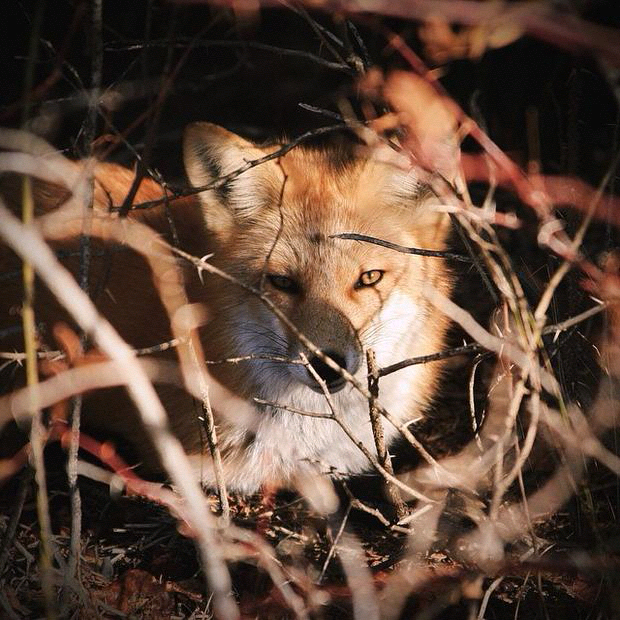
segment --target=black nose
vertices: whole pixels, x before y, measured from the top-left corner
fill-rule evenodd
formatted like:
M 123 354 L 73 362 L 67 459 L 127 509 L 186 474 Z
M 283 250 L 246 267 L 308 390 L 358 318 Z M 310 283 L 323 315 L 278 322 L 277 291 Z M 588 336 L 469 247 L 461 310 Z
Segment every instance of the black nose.
M 330 393 L 337 392 L 345 386 L 346 382 L 344 378 L 336 371 L 329 366 L 321 359 L 317 356 L 313 356 L 309 361 L 312 367 L 318 375 L 325 383 Z M 344 369 L 347 369 L 346 361 L 344 357 L 333 351 L 326 350 L 323 353 Z M 317 391 L 321 390 L 317 383 Z

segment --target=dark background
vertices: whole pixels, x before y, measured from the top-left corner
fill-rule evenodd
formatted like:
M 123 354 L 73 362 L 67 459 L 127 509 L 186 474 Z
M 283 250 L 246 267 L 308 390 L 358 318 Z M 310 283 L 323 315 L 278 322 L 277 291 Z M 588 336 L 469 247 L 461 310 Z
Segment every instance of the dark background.
M 343 54 L 352 53 L 363 59 L 366 54 L 358 44 L 345 16 L 314 13 L 307 17 L 290 9 L 266 8 L 245 18 L 227 9 L 198 4 L 112 0 L 103 1 L 102 50 L 93 36 L 89 6 L 85 2 L 27 0 L 3 5 L 2 20 L 9 36 L 3 37 L 1 66 L 0 125 L 20 126 L 28 115 L 30 126 L 72 157 L 89 153 L 89 135 L 110 137 L 118 133 L 141 154 L 149 133 L 153 145 L 152 162 L 168 178 L 182 178 L 179 144 L 182 127 L 193 120 L 209 120 L 256 140 L 293 135 L 334 120 L 299 107 L 303 103 L 337 112 L 343 99 L 356 108 L 356 73 L 349 68 L 331 69 L 310 57 L 293 56 L 276 48 L 311 54 L 326 61 L 336 61 L 325 44 L 340 45 L 318 31 L 320 25 L 345 43 Z M 499 146 L 521 162 L 528 158 L 526 114 L 536 109 L 542 165 L 546 172 L 577 174 L 595 183 L 605 171 L 616 143 L 617 107 L 608 75 L 602 75 L 596 60 L 526 37 L 504 48 L 487 51 L 481 58 L 454 61 L 441 67 L 443 85 L 465 110 L 484 126 Z M 365 46 L 369 62 L 384 68 L 407 67 L 405 61 L 386 43 L 386 32 L 399 33 L 416 52 L 424 53 L 417 37 L 417 23 L 366 15 L 350 17 Z M 94 128 L 89 125 L 86 93 L 92 84 L 93 60 L 99 56 L 102 66 L 102 109 Z M 42 14 L 32 83 L 37 94 L 26 113 L 22 104 L 31 45 L 39 10 Z M 611 26 L 619 23 L 613 1 L 581 3 L 583 17 Z M 96 152 L 129 165 L 134 157 L 122 140 L 111 150 L 101 150 L 101 137 Z M 165 76 L 170 76 L 168 94 L 155 106 Z

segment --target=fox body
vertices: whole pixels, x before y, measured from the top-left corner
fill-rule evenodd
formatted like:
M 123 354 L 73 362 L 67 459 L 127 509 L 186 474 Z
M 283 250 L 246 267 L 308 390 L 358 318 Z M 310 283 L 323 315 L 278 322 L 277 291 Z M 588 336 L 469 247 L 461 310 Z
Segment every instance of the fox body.
M 198 188 L 211 184 L 211 189 L 154 209 L 130 212 L 130 217 L 143 221 L 171 241 L 171 223 L 177 244 L 195 256 L 211 255 L 208 261 L 248 287 L 236 285 L 211 274 L 198 275 L 194 268 L 186 268 L 185 281 L 189 300 L 204 305 L 208 319 L 200 329 L 200 338 L 213 376 L 227 390 L 249 405 L 254 414 L 251 423 L 238 421 L 234 403 L 212 401 L 226 484 L 232 489 L 251 493 L 264 484 L 291 485 L 299 476 L 318 471 L 335 471 L 348 475 L 369 469 L 368 459 L 330 416 L 331 406 L 360 442 L 375 453 L 366 397 L 298 338 L 297 330 L 330 359 L 365 384 L 367 373 L 365 351 L 373 349 L 379 367 L 441 350 L 448 321 L 429 304 L 423 291 L 429 286 L 449 294 L 451 276 L 442 258 L 405 255 L 379 246 L 333 237 L 339 233 L 356 232 L 404 245 L 439 250 L 445 247 L 449 224 L 433 195 L 412 173 L 375 157 L 358 146 L 298 147 L 213 186 L 213 182 L 276 150 L 259 148 L 222 128 L 199 122 L 185 130 L 184 162 L 190 183 Z M 132 252 L 119 252 L 91 269 L 91 279 L 103 282 L 96 304 L 131 345 L 142 348 L 170 337 L 169 324 L 145 262 Z M 380 379 L 378 401 L 400 424 L 422 418 L 433 397 L 441 371 L 441 362 L 411 366 Z M 157 388 L 168 413 L 171 427 L 193 459 L 205 484 L 214 484 L 214 474 L 201 423 L 202 410 L 198 402 L 177 386 Z M 109 429 L 132 440 L 142 461 L 152 464 L 154 451 L 121 389 L 111 389 L 85 400 L 86 427 Z M 103 211 L 109 202 L 121 204 L 134 175 L 117 166 L 102 163 L 96 171 L 95 207 Z M 60 310 L 40 292 L 37 317 L 51 324 L 61 316 Z M 161 198 L 162 190 L 154 181 L 144 180 L 135 202 Z M 288 319 L 282 322 L 254 291 L 258 290 Z M 399 434 L 392 424 L 384 422 L 387 444 Z M 53 202 L 40 191 L 44 210 Z M 14 305 L 19 297 L 16 289 L 10 296 Z M 244 358 L 236 362 L 220 362 L 229 358 Z

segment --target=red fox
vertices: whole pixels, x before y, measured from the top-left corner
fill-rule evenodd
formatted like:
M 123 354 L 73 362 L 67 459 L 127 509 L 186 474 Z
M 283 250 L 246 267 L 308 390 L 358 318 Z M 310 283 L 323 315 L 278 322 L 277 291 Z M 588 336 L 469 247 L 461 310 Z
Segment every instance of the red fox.
M 208 190 L 150 209 L 130 211 L 130 216 L 148 224 L 161 235 L 196 257 L 210 255 L 209 262 L 246 284 L 261 290 L 301 333 L 348 373 L 365 382 L 367 373 L 365 351 L 373 348 L 379 367 L 441 350 L 449 321 L 432 307 L 423 292 L 429 286 L 449 295 L 451 275 L 443 259 L 398 253 L 384 247 L 333 237 L 345 231 L 369 235 L 402 245 L 444 250 L 449 229 L 449 216 L 438 207 L 438 200 L 416 174 L 379 159 L 361 145 L 298 146 Z M 339 374 L 302 344 L 297 336 L 252 292 L 210 274 L 200 276 L 192 266 L 185 273 L 188 299 L 205 305 L 209 319 L 199 332 L 207 360 L 215 379 L 254 409 L 257 421 L 249 428 L 235 422 L 235 411 L 212 401 L 227 487 L 248 494 L 265 484 L 288 486 L 305 473 L 336 471 L 348 476 L 369 469 L 368 459 L 331 418 L 326 395 L 314 376 L 322 378 L 333 406 L 367 449 L 375 452 L 366 398 Z M 154 345 L 170 337 L 169 323 L 144 260 L 132 252 L 111 245 L 94 243 L 90 277 L 90 295 L 120 333 L 134 348 Z M 188 126 L 183 143 L 186 173 L 192 186 L 199 189 L 276 149 L 259 147 L 222 128 L 205 122 Z M 379 402 L 400 423 L 422 418 L 435 392 L 442 362 L 411 366 L 380 379 Z M 142 462 L 153 463 L 153 449 L 121 389 L 108 389 L 84 399 L 85 426 L 129 438 Z M 196 470 L 207 485 L 214 485 L 214 474 L 202 427 L 200 404 L 178 387 L 157 386 L 174 431 L 196 463 Z M 132 172 L 111 163 L 96 167 L 95 208 L 102 210 L 121 205 L 133 181 Z M 50 347 L 49 326 L 66 316 L 43 289 L 38 292 L 37 313 L 41 342 Z M 0 304 L 2 327 L 17 325 L 21 291 L 17 277 L 8 284 Z M 58 188 L 37 186 L 38 209 L 49 210 L 69 195 Z M 161 199 L 163 189 L 153 180 L 143 180 L 134 202 Z M 389 444 L 399 433 L 387 420 L 384 433 Z M 67 256 L 62 260 L 77 272 L 78 258 Z M 299 361 L 305 354 L 313 371 Z M 236 362 L 220 362 L 229 358 L 245 358 Z M 6 265 L 8 253 L 3 249 L 2 263 Z

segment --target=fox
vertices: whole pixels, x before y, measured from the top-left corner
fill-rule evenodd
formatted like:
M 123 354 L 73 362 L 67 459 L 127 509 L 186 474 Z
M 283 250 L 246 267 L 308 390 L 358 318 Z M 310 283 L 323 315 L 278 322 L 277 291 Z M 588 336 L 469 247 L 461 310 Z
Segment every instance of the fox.
M 379 368 L 444 348 L 450 321 L 426 299 L 429 286 L 449 296 L 454 278 L 444 257 L 403 254 L 387 247 L 339 237 L 343 233 L 356 233 L 402 245 L 432 250 L 447 249 L 451 219 L 417 168 L 399 165 L 356 140 L 345 139 L 317 144 L 303 142 L 290 149 L 259 145 L 213 123 L 197 122 L 184 129 L 183 162 L 192 193 L 162 202 L 163 186 L 146 176 L 134 194 L 133 204 L 155 201 L 159 205 L 146 209 L 130 208 L 128 217 L 149 225 L 160 237 L 233 277 L 233 283 L 184 263 L 184 284 L 189 302 L 204 307 L 206 319 L 198 330 L 207 368 L 216 381 L 253 411 L 252 424 L 246 424 L 231 402 L 211 401 L 226 489 L 248 495 L 266 487 L 293 487 L 302 476 L 329 473 L 352 476 L 368 471 L 372 465 L 357 443 L 376 454 L 367 398 L 346 376 L 365 384 L 368 376 L 366 353 L 373 350 Z M 98 308 L 134 349 L 148 347 L 171 338 L 170 320 L 163 308 L 145 259 L 115 244 L 93 242 L 88 289 Z M 157 454 L 122 388 L 109 388 L 84 396 L 83 428 L 130 442 L 138 463 L 156 471 Z M 440 360 L 406 367 L 380 378 L 378 401 L 398 425 L 418 421 L 428 414 L 446 363 Z M 217 478 L 205 436 L 202 405 L 179 386 L 156 385 L 167 412 L 170 428 L 181 442 L 205 487 L 215 487 Z M 99 162 L 94 169 L 94 209 L 103 213 L 123 203 L 134 181 L 134 172 L 117 164 Z M 35 295 L 40 347 L 53 349 L 52 325 L 70 319 L 41 284 Z M 6 336 L 17 323 L 22 293 L 20 280 L 6 281 L 0 307 L 0 332 Z M 39 213 L 51 212 L 70 196 L 70 189 L 35 183 L 36 208 Z M 65 265 L 78 274 L 77 240 L 54 244 Z M 385 444 L 392 445 L 400 434 L 395 425 L 384 420 Z M 16 196 L 0 182 L 0 195 L 15 206 Z M 353 442 L 333 418 L 334 411 L 354 434 Z M 3 249 L 0 258 L 7 274 L 10 251 Z M 172 349 L 158 355 L 175 356 Z

